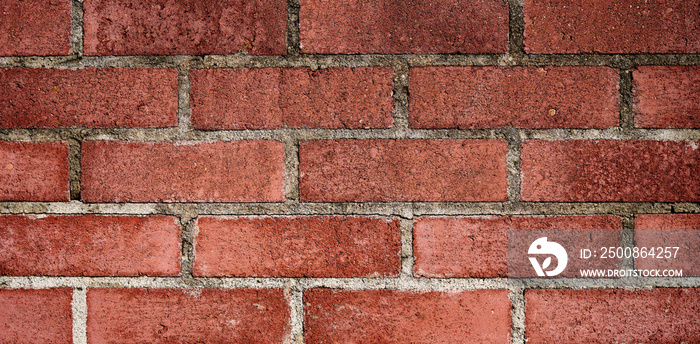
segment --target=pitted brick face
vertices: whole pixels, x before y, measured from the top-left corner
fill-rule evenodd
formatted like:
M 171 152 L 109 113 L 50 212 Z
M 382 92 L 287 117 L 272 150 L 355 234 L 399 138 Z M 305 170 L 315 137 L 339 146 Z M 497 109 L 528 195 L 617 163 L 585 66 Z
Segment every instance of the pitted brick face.
M 65 55 L 70 54 L 71 44 L 71 0 L 3 0 L 0 4 L 0 56 L 32 56 Z

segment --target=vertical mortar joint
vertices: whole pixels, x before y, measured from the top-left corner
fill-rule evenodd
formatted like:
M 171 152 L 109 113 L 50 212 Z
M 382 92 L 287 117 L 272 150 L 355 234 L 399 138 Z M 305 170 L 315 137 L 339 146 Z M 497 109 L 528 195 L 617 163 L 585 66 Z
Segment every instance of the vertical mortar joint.
M 394 65 L 394 75 L 392 95 L 394 100 L 394 128 L 401 132 L 405 132 L 409 130 L 409 64 L 405 61 L 402 60 Z

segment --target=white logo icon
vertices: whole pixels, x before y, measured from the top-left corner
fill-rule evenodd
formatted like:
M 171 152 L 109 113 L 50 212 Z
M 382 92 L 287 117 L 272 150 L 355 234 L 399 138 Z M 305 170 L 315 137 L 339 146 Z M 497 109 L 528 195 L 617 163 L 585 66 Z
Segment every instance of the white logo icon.
M 528 257 L 534 269 L 539 277 L 550 276 L 555 276 L 561 273 L 566 267 L 568 260 L 568 256 L 566 250 L 559 244 L 555 242 L 548 242 L 546 236 L 535 240 L 530 246 L 528 250 L 528 255 L 537 254 L 542 254 L 553 255 L 556 257 L 557 261 L 556 269 L 548 271 L 543 271 L 551 265 L 551 257 L 547 257 L 543 262 L 541 266 L 535 257 Z

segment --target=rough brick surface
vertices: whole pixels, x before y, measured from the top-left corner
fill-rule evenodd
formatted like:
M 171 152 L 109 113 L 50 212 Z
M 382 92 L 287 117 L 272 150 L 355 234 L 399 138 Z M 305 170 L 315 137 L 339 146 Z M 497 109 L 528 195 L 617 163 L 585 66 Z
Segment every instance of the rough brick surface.
M 173 69 L 144 69 L 110 68 L 100 69 L 92 68 L 75 70 L 55 69 L 0 69 L 0 82 L 4 87 L 0 88 L 0 128 L 43 128 L 84 126 L 85 127 L 164 127 L 177 125 L 177 72 Z
M 68 145 L 64 142 L 36 143 L 21 142 L 0 142 L 0 201 L 69 201 Z
M 87 338 L 89 343 L 282 343 L 289 335 L 289 307 L 281 289 L 236 289 L 232 290 L 202 289 L 89 289 L 87 293 Z
M 446 292 L 418 292 L 387 290 L 363 290 L 311 289 L 304 293 L 305 313 L 305 343 L 452 343 L 463 342 L 467 337 L 471 342 L 486 343 L 506 343 L 510 337 L 510 303 L 507 290 L 454 291 Z
M 608 67 L 548 67 L 544 68 L 524 67 L 503 68 L 495 67 L 420 67 L 410 69 L 410 126 L 416 128 L 458 128 L 462 129 L 504 127 L 543 128 L 603 128 L 617 126 L 619 122 L 619 72 Z
M 194 55 L 217 54 L 233 54 L 243 51 L 258 55 L 286 54 L 287 7 L 285 0 L 217 0 L 209 1 L 187 0 L 85 0 L 83 5 L 84 13 L 84 49 L 86 55 L 166 55 L 185 54 Z
M 198 235 L 196 239 L 196 259 L 194 265 L 194 274 L 198 276 L 269 276 L 306 277 L 359 277 L 398 276 L 400 267 L 400 230 L 398 220 L 362 217 L 314 216 L 310 217 L 235 217 L 231 218 L 205 217 L 198 219 Z
M 299 147 L 300 195 L 304 202 L 338 202 L 355 201 L 359 202 L 384 201 L 503 201 L 507 199 L 505 162 L 506 142 L 499 140 L 335 140 L 301 142 Z
M 88 202 L 176 202 L 180 201 L 195 202 L 278 202 L 284 200 L 284 152 L 282 143 L 274 141 L 241 141 L 202 143 L 175 143 L 171 142 L 149 143 L 137 143 L 106 141 L 87 141 L 82 144 L 82 188 L 81 197 Z
M 288 127 L 335 128 L 388 128 L 393 123 L 392 68 L 375 68 L 332 68 L 315 71 L 305 68 L 284 69 L 280 68 L 245 69 L 207 69 L 193 70 L 190 77 L 191 83 L 192 122 L 195 128 L 206 129 L 267 129 Z
M 647 215 L 636 215 L 635 220 L 635 243 L 637 247 L 655 248 L 654 257 L 639 258 L 635 260 L 635 267 L 642 269 L 663 269 L 683 270 L 683 276 L 700 276 L 700 214 L 651 214 Z M 665 247 L 679 247 L 678 251 L 667 251 L 676 257 L 666 258 L 667 252 Z M 657 257 L 659 252 L 663 252 L 662 258 Z
M 300 37 L 302 52 L 309 53 L 336 54 L 381 53 L 491 53 L 506 52 L 508 43 L 508 7 L 505 2 L 497 0 L 482 0 L 478 1 L 460 0 L 445 1 L 435 0 L 398 2 L 390 0 L 371 1 L 365 0 L 346 0 L 334 1 L 331 6 L 329 2 L 322 0 L 300 0 Z
M 509 229 L 543 229 L 554 230 L 577 229 L 604 230 L 601 238 L 617 242 L 621 221 L 618 216 L 525 216 L 433 217 L 420 217 L 415 220 L 414 229 L 414 246 L 413 253 L 415 257 L 414 274 L 419 277 L 507 277 L 508 270 Z M 591 232 L 581 231 L 583 242 Z M 566 269 L 578 272 L 576 268 Z
M 614 1 L 598 0 L 583 0 L 574 2 L 567 0 L 525 0 L 524 10 L 525 18 L 525 51 L 531 53 L 693 53 L 700 53 L 700 2 L 680 0 L 653 0 L 649 1 L 625 0 Z
M 624 141 L 600 140 L 543 141 L 535 140 L 524 142 L 521 155 L 522 173 L 522 201 L 597 202 L 612 202 L 616 201 L 635 202 L 692 202 L 700 200 L 700 158 L 699 142 L 639 141 L 634 140 Z
M 0 4 L 0 56 L 25 56 L 36 55 L 40 56 L 51 55 L 66 55 L 70 53 L 71 43 L 71 0 L 3 0 Z
M 526 337 L 529 343 L 658 343 L 695 343 L 700 341 L 700 319 L 697 315 L 700 311 L 700 289 L 670 289 L 630 290 L 599 289 L 581 290 L 558 289 L 554 290 L 529 290 L 525 291 L 526 305 L 525 315 Z
M 637 127 L 650 128 L 700 128 L 700 104 L 699 100 L 700 88 L 700 67 L 682 66 L 642 66 L 635 69 L 633 73 L 634 89 L 634 122 Z
M 72 288 L 56 288 L 54 289 L 0 289 L 0 343 L 25 343 L 29 344 L 60 343 L 72 343 L 72 309 L 71 305 L 72 295 Z
M 134 276 L 138 275 L 173 276 L 180 274 L 181 232 L 176 218 L 164 216 L 137 217 L 133 216 L 103 216 L 89 215 L 40 217 L 31 215 L 8 215 L 0 217 L 0 245 L 3 249 L 0 253 L 0 275 L 104 276 Z

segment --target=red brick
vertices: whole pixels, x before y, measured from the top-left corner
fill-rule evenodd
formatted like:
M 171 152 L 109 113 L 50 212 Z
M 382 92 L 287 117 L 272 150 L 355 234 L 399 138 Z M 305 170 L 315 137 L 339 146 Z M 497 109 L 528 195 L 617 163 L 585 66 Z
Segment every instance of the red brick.
M 69 181 L 68 146 L 66 142 L 31 143 L 27 142 L 0 142 L 0 201 L 69 201 Z
M 196 129 L 267 129 L 288 127 L 335 128 L 387 128 L 392 126 L 393 118 L 392 78 L 394 73 L 391 68 L 331 68 L 315 71 L 306 68 L 214 69 L 200 69 L 191 71 L 191 84 L 192 123 Z
M 632 140 L 624 141 L 600 140 L 542 141 L 534 140 L 523 143 L 521 158 L 522 174 L 522 201 L 594 202 L 692 202 L 700 200 L 700 157 L 699 142 L 642 141 Z
M 287 6 L 285 0 L 212 0 L 208 1 L 188 0 L 84 0 L 84 49 L 86 55 L 173 55 L 182 54 L 195 55 L 218 54 L 234 54 L 242 51 L 257 55 L 284 55 L 286 50 Z
M 134 276 L 141 275 L 164 276 L 175 276 L 180 274 L 181 232 L 176 218 L 164 216 L 139 217 L 135 216 L 105 216 L 89 215 L 63 216 L 7 215 L 0 217 L 0 231 L 3 235 L 0 239 L 0 245 L 5 248 L 0 252 L 0 274 L 17 276 L 28 275 L 73 276 Z
M 331 7 L 326 0 L 301 0 L 299 17 L 300 25 L 300 40 L 302 52 L 328 54 L 387 53 L 499 53 L 507 51 L 508 39 L 508 7 L 505 2 L 498 0 L 488 0 L 476 1 L 462 0 L 444 1 L 436 0 L 401 2 L 390 0 L 344 0 L 334 1 Z
M 329 216 L 304 216 L 300 217 L 203 217 L 198 219 L 199 232 L 196 241 L 196 259 L 194 265 L 194 275 L 199 276 L 344 277 L 365 277 L 398 276 L 400 268 L 400 230 L 398 221 L 384 218 Z
M 496 67 L 421 67 L 410 69 L 410 126 L 416 128 L 458 128 L 462 129 L 504 127 L 543 128 L 603 128 L 617 126 L 619 122 L 619 74 L 616 70 L 605 67 L 547 67 L 543 68 L 525 67 L 502 68 Z
M 236 289 L 230 290 L 204 289 L 91 289 L 87 293 L 87 338 L 89 343 L 281 343 L 290 337 L 289 318 L 289 307 L 281 289 Z
M 700 311 L 700 289 L 669 289 L 638 290 L 600 289 L 577 290 L 561 289 L 526 290 L 525 294 L 526 302 L 525 321 L 527 343 L 642 343 L 697 343 L 700 339 L 700 319 L 697 315 Z
M 510 339 L 510 328 L 511 324 L 510 303 L 507 290 L 440 291 L 420 292 L 388 290 L 361 290 L 311 289 L 304 293 L 305 317 L 305 343 L 451 343 L 464 342 L 467 337 L 470 342 L 487 343 L 507 343 Z
M 624 0 L 615 1 L 597 0 L 584 0 L 573 2 L 569 0 L 525 0 L 524 11 L 525 19 L 524 40 L 526 52 L 534 53 L 700 53 L 700 22 L 698 15 L 700 11 L 700 2 L 681 0 L 654 0 L 650 1 Z
M 0 4 L 0 56 L 65 55 L 70 54 L 71 42 L 71 0 L 3 0 Z
M 72 343 L 72 288 L 55 288 L 53 289 L 0 289 L 0 338 L 1 343 L 68 343 Z
M 0 69 L 0 83 L 6 86 L 0 89 L 0 128 L 25 128 L 84 127 L 165 127 L 178 125 L 176 114 L 178 105 L 177 74 L 176 70 L 141 68 L 134 69 L 120 68 L 109 68 L 101 69 L 91 68 L 75 70 L 55 69 Z
M 639 258 L 635 260 L 635 267 L 639 269 L 663 269 L 683 270 L 683 276 L 700 276 L 700 214 L 651 214 L 647 215 L 636 215 L 635 220 L 635 239 L 636 247 L 654 248 L 654 257 Z M 665 255 L 666 247 L 679 247 L 678 251 L 672 250 L 676 258 L 657 258 L 658 247 L 662 247 Z
M 421 277 L 507 277 L 508 271 L 509 229 L 536 229 L 559 230 L 574 229 L 606 230 L 601 237 L 617 241 L 621 224 L 620 217 L 601 215 L 599 216 L 511 216 L 445 217 L 420 217 L 415 220 L 414 229 L 414 246 L 413 253 L 415 257 L 414 275 Z M 590 231 L 581 231 L 583 241 L 588 238 Z M 566 270 L 578 272 L 575 267 Z
M 82 199 L 87 202 L 276 202 L 284 201 L 284 152 L 282 143 L 274 141 L 238 141 L 205 143 L 179 142 L 136 143 L 108 141 L 87 141 L 82 143 Z
M 667 66 L 661 67 L 645 66 L 636 68 L 633 73 L 634 89 L 634 119 L 636 127 L 649 128 L 700 128 L 700 106 L 698 95 L 700 91 L 700 67 L 680 66 Z
M 306 202 L 340 202 L 433 201 L 503 201 L 507 199 L 505 162 L 506 142 L 501 140 L 335 140 L 331 141 L 312 141 L 300 142 L 299 148 L 300 166 L 300 189 L 301 199 Z

